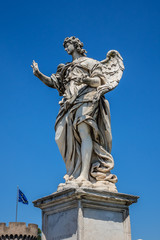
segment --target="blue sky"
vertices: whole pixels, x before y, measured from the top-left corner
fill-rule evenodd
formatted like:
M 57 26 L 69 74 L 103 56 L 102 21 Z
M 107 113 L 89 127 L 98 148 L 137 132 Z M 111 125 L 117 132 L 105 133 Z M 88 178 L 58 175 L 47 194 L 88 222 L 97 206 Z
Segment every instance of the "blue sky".
M 159 172 L 160 164 L 159 157 L 160 153 L 159 146 L 160 114 L 159 108 L 160 100 L 159 94 L 160 82 L 160 76 L 159 72 L 160 66 L 160 5 L 159 1 L 137 1 L 105 1 L 84 0 L 56 1 L 7 1 L 1 3 L 0 16 L 1 31 L 0 46 L 0 66 L 1 72 L 0 101 L 0 159 L 1 163 L 0 186 L 1 193 L 0 202 L 0 222 L 7 222 L 15 221 L 16 193 L 17 184 L 25 194 L 30 202 L 28 206 L 19 203 L 18 220 L 30 223 L 37 223 L 41 228 L 41 211 L 33 207 L 32 201 L 56 191 L 58 184 L 63 181 L 65 173 L 65 166 L 54 139 L 54 125 L 59 109 L 58 103 L 61 99 L 55 90 L 47 87 L 34 77 L 30 66 L 33 59 L 39 63 L 40 71 L 49 76 L 55 72 L 58 64 L 71 61 L 71 57 L 64 51 L 62 43 L 65 37 L 75 35 L 84 43 L 84 48 L 88 51 L 87 56 L 98 60 L 104 59 L 108 51 L 112 49 L 118 50 L 124 59 L 125 71 L 119 86 L 113 91 L 105 95 L 110 102 L 113 139 L 113 148 L 112 152 L 115 162 L 115 167 L 113 171 L 118 177 L 117 187 L 119 192 L 141 196 L 138 202 L 130 207 L 132 235 L 133 240 L 140 238 L 147 240 L 159 240 L 159 222 L 160 208 L 158 202 L 160 195 Z

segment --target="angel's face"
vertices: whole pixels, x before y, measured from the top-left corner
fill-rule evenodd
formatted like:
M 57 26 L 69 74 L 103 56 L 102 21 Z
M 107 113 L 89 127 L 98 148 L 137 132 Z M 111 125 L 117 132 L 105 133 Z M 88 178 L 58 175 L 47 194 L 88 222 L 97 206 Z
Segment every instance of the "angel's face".
M 65 44 L 65 52 L 66 50 L 68 54 L 71 55 L 72 55 L 72 54 L 75 50 L 75 48 L 73 44 L 69 42 Z

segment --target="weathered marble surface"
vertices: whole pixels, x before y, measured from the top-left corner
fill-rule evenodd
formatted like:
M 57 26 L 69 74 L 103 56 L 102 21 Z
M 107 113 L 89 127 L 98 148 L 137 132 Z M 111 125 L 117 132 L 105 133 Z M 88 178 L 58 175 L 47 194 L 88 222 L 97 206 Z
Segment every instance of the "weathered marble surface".
M 78 189 L 70 189 L 54 193 L 46 197 L 37 200 L 33 202 L 35 207 L 41 208 L 42 212 L 42 226 L 43 236 L 42 240 L 102 240 L 131 240 L 130 218 L 129 215 L 129 205 L 136 202 L 139 197 L 135 196 L 92 189 L 80 188 Z
M 58 186 L 57 190 L 58 192 L 60 191 L 67 190 L 73 188 L 77 188 L 75 189 L 82 188 L 86 188 L 103 190 L 113 192 L 118 192 L 116 187 L 114 183 L 107 181 L 101 181 L 93 182 L 85 180 L 81 181 L 73 180 L 69 181 L 69 180 L 64 183 L 60 183 Z
M 77 185 L 89 186 L 89 181 L 95 189 L 102 183 L 103 188 L 110 191 L 117 191 L 114 185 L 117 181 L 117 176 L 110 173 L 114 166 L 114 161 L 111 154 L 112 142 L 110 115 L 110 110 L 108 101 L 104 98 L 104 94 L 114 89 L 118 84 L 122 76 L 124 68 L 122 56 L 117 51 L 113 50 L 108 52 L 105 60 L 99 61 L 86 57 L 86 52 L 83 48 L 83 43 L 77 38 L 72 37 L 64 39 L 64 47 L 68 54 L 72 56 L 72 62 L 61 64 L 57 67 L 57 72 L 49 77 L 41 73 L 36 62 L 34 60 L 32 66 L 34 75 L 40 79 L 45 84 L 50 87 L 58 90 L 63 97 L 62 101 L 60 101 L 60 110 L 56 120 L 55 127 L 56 134 L 55 139 L 58 145 L 61 154 L 66 165 L 67 174 L 64 176 L 66 184 Z M 63 187 L 67 189 L 68 185 Z M 95 185 L 98 181 L 99 185 Z

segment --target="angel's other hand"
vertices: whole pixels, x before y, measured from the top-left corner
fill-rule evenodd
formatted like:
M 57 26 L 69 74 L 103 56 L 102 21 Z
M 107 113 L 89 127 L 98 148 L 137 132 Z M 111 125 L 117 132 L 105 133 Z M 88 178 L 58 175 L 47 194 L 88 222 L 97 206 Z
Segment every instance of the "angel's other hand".
M 76 78 L 75 81 L 76 85 L 81 85 L 83 83 L 83 79 L 81 78 Z

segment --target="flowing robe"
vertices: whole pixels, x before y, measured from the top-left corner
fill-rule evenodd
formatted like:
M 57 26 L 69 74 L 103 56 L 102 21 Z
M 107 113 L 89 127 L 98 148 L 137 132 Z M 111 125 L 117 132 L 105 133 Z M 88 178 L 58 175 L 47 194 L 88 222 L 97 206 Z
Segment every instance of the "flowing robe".
M 109 104 L 105 97 L 103 96 L 95 100 L 97 89 L 96 87 L 91 87 L 86 84 L 77 85 L 76 80 L 88 76 L 92 78 L 96 76 L 100 78 L 101 84 L 102 86 L 105 81 L 105 75 L 103 72 L 103 65 L 98 61 L 85 57 L 83 57 L 65 65 L 61 65 L 58 69 L 56 74 L 51 76 L 51 80 L 55 81 L 55 75 L 57 80 L 56 87 L 63 96 L 63 100 L 60 103 L 60 110 L 55 123 L 55 133 L 56 131 L 55 139 L 66 166 L 67 173 L 64 177 L 66 181 L 75 179 L 80 175 L 82 162 L 81 151 L 81 141 L 78 130 L 78 125 L 83 122 L 89 126 L 90 130 L 90 134 L 93 144 L 93 149 L 90 167 L 89 178 L 90 182 L 104 181 L 117 182 L 117 177 L 109 172 L 114 166 L 114 162 L 111 155 L 112 139 L 110 119 L 110 113 Z

